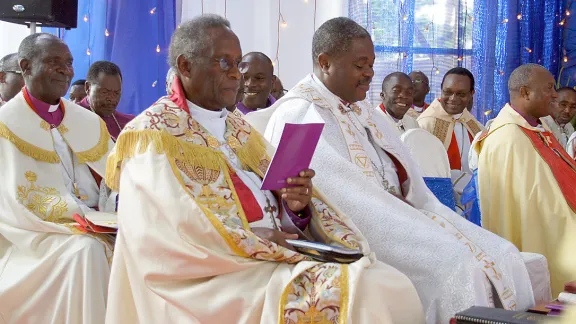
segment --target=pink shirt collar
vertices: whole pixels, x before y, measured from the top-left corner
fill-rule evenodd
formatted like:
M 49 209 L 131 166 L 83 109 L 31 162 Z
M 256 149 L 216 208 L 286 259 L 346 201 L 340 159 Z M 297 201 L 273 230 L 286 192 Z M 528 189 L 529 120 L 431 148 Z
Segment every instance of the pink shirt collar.
M 55 126 L 59 126 L 62 121 L 64 117 L 63 111 L 60 107 L 60 104 L 56 105 L 51 105 L 40 100 L 36 98 L 25 88 L 24 89 L 30 99 L 31 103 L 39 116 L 44 120 L 51 125 Z

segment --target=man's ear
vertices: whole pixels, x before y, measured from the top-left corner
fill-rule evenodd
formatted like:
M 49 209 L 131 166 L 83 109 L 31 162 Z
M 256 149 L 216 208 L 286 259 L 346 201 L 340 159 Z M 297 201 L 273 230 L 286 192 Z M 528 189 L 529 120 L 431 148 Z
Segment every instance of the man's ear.
M 529 100 L 530 89 L 529 88 L 525 86 L 521 86 L 519 90 L 519 93 L 521 97 L 527 100 Z
M 318 56 L 317 60 L 322 72 L 328 74 L 328 71 L 330 67 L 330 59 L 329 55 L 325 53 L 322 53 Z
M 29 76 L 31 73 L 31 63 L 29 60 L 25 59 L 21 59 L 19 62 L 19 65 L 21 69 L 23 77 L 24 76 Z
M 90 91 L 92 87 L 91 83 L 87 81 L 85 84 L 85 91 L 88 97 L 89 95 L 90 97 Z
M 6 73 L 4 72 L 0 72 L 0 83 L 6 83 Z
M 384 101 L 385 97 L 384 93 L 382 92 L 381 91 L 380 96 L 381 100 Z
M 179 55 L 177 58 L 177 69 L 180 75 L 181 75 L 188 78 L 191 76 L 191 71 L 192 67 L 191 64 L 188 59 L 185 58 L 184 55 Z

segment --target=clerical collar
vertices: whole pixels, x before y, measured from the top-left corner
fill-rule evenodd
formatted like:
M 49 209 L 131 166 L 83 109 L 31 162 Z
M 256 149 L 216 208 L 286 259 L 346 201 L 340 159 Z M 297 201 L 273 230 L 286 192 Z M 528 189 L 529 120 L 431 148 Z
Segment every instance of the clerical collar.
M 32 95 L 28 89 L 25 89 L 34 107 L 40 114 L 43 113 L 47 112 L 52 113 L 56 111 L 60 108 L 60 103 L 53 105 L 46 103 L 36 98 Z
M 387 111 L 384 105 L 383 104 L 382 102 L 380 105 L 381 110 L 387 115 L 395 121 L 395 123 L 397 123 L 402 119 L 398 119 L 393 116 L 388 112 Z
M 325 86 L 321 80 L 317 79 L 317 78 L 312 72 L 311 76 L 313 81 L 321 87 L 321 88 L 329 93 L 335 97 L 338 98 L 339 102 L 340 102 L 346 106 L 349 106 L 351 103 L 342 99 L 338 96 L 333 93 Z
M 190 114 L 194 117 L 198 117 L 203 119 L 207 119 L 209 120 L 226 118 L 228 115 L 229 111 L 225 108 L 224 108 L 220 111 L 215 111 L 202 108 L 189 100 L 186 100 L 188 105 L 188 107 L 190 110 Z
M 251 109 L 245 106 L 242 101 L 240 101 L 236 104 L 236 108 L 245 115 L 252 112 L 265 109 L 270 107 L 271 105 L 275 103 L 276 99 L 271 95 L 269 95 L 265 107 L 258 108 L 254 110 Z
M 463 112 L 459 114 L 453 114 L 452 117 L 457 120 L 461 118 L 463 116 L 464 112 Z
M 529 125 L 533 127 L 537 127 L 541 124 L 540 120 L 531 116 L 525 114 L 518 110 L 511 104 L 510 103 L 510 107 L 515 111 L 528 122 Z

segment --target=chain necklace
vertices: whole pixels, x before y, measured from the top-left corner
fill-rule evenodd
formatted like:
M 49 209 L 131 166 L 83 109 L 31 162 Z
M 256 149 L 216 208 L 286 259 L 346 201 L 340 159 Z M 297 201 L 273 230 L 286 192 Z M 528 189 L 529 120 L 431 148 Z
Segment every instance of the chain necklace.
M 112 115 L 111 115 L 117 126 L 120 133 L 122 130 L 122 128 L 117 120 L 117 119 L 114 114 L 113 112 Z M 90 106 L 91 111 L 97 114 L 94 109 Z M 114 141 L 115 143 L 117 139 L 112 136 L 111 137 L 112 137 Z

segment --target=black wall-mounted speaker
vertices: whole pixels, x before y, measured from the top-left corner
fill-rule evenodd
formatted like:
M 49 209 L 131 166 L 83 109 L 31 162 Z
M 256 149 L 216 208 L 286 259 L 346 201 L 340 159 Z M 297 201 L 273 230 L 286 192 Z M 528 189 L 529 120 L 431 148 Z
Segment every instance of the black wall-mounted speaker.
M 37 22 L 39 27 L 55 27 L 68 29 L 77 27 L 78 7 L 78 0 L 0 0 L 0 20 L 13 23 L 29 25 L 30 22 Z

